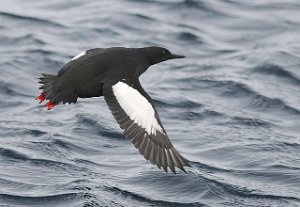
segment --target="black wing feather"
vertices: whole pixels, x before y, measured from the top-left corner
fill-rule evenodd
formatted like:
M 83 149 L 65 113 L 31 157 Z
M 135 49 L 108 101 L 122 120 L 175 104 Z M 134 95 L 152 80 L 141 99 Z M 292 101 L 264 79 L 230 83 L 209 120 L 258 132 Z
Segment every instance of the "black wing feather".
M 124 130 L 124 134 L 126 138 L 128 138 L 144 157 L 159 168 L 163 168 L 167 173 L 168 168 L 174 173 L 176 173 L 175 166 L 185 172 L 184 166 L 190 166 L 189 161 L 181 156 L 174 147 L 170 141 L 165 131 L 162 126 L 155 108 L 154 109 L 156 113 L 155 116 L 158 122 L 163 130 L 162 132 L 156 130 L 156 134 L 150 134 L 143 128 L 132 120 L 129 116 L 123 109 L 118 102 L 113 92 L 112 86 L 104 87 L 104 97 L 114 117 L 120 126 L 120 128 Z M 129 86 L 134 88 L 140 92 L 140 94 L 144 96 L 153 106 L 153 102 L 149 95 L 143 90 L 138 81 L 133 84 L 128 84 Z

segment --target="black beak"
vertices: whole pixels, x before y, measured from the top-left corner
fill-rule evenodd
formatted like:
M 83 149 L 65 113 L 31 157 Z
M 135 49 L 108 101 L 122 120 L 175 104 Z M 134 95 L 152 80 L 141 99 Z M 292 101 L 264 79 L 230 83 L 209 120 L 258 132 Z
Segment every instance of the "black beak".
M 170 55 L 170 59 L 180 58 L 184 58 L 186 57 L 182 55 L 172 54 Z

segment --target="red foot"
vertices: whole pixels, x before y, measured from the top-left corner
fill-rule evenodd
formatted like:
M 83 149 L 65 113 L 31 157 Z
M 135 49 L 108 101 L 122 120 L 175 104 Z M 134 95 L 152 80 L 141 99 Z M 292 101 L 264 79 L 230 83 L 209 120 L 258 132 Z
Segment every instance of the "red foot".
M 35 99 L 39 100 L 39 103 L 41 103 L 46 99 L 46 95 L 42 93 L 40 94 L 42 95 L 40 95 Z
M 49 109 L 47 110 L 51 110 L 56 104 L 55 102 L 49 101 L 48 101 L 45 106 Z

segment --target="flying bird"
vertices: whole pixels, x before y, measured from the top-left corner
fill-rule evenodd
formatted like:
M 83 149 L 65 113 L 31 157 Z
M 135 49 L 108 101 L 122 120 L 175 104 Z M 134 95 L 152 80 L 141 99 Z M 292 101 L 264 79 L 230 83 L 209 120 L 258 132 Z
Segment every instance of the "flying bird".
M 185 166 L 190 166 L 189 161 L 180 154 L 175 148 L 171 142 L 160 120 L 159 116 L 151 98 L 142 87 L 139 80 L 139 76 L 145 72 L 150 66 L 170 59 L 181 58 L 185 56 L 173 54 L 165 48 L 152 46 L 153 47 L 135 48 L 114 47 L 110 48 L 96 48 L 84 51 L 71 59 L 56 75 L 42 74 L 39 83 L 43 85 L 39 88 L 43 91 L 37 98 L 41 103 L 47 99 L 46 106 L 49 110 L 61 103 L 76 103 L 78 98 L 87 98 L 104 96 L 106 102 L 113 115 L 123 132 L 126 138 L 128 138 L 144 157 L 160 169 L 162 168 L 167 172 L 168 168 L 174 173 L 176 173 L 175 166 L 185 172 Z

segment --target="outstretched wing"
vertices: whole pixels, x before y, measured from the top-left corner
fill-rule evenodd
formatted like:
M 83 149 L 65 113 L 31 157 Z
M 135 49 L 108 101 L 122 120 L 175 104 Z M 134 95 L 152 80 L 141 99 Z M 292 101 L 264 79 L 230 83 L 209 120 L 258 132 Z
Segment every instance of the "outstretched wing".
M 160 121 L 157 113 L 154 107 L 153 102 L 149 95 L 142 88 L 138 80 L 131 82 L 127 80 L 123 80 L 109 87 L 104 87 L 104 97 L 113 115 L 120 127 L 124 130 L 124 134 L 134 145 L 144 157 L 159 168 L 163 168 L 167 172 L 168 168 L 170 168 L 174 174 L 176 166 L 185 172 L 184 166 L 189 166 L 189 161 L 182 156 L 174 147 L 170 141 Z

